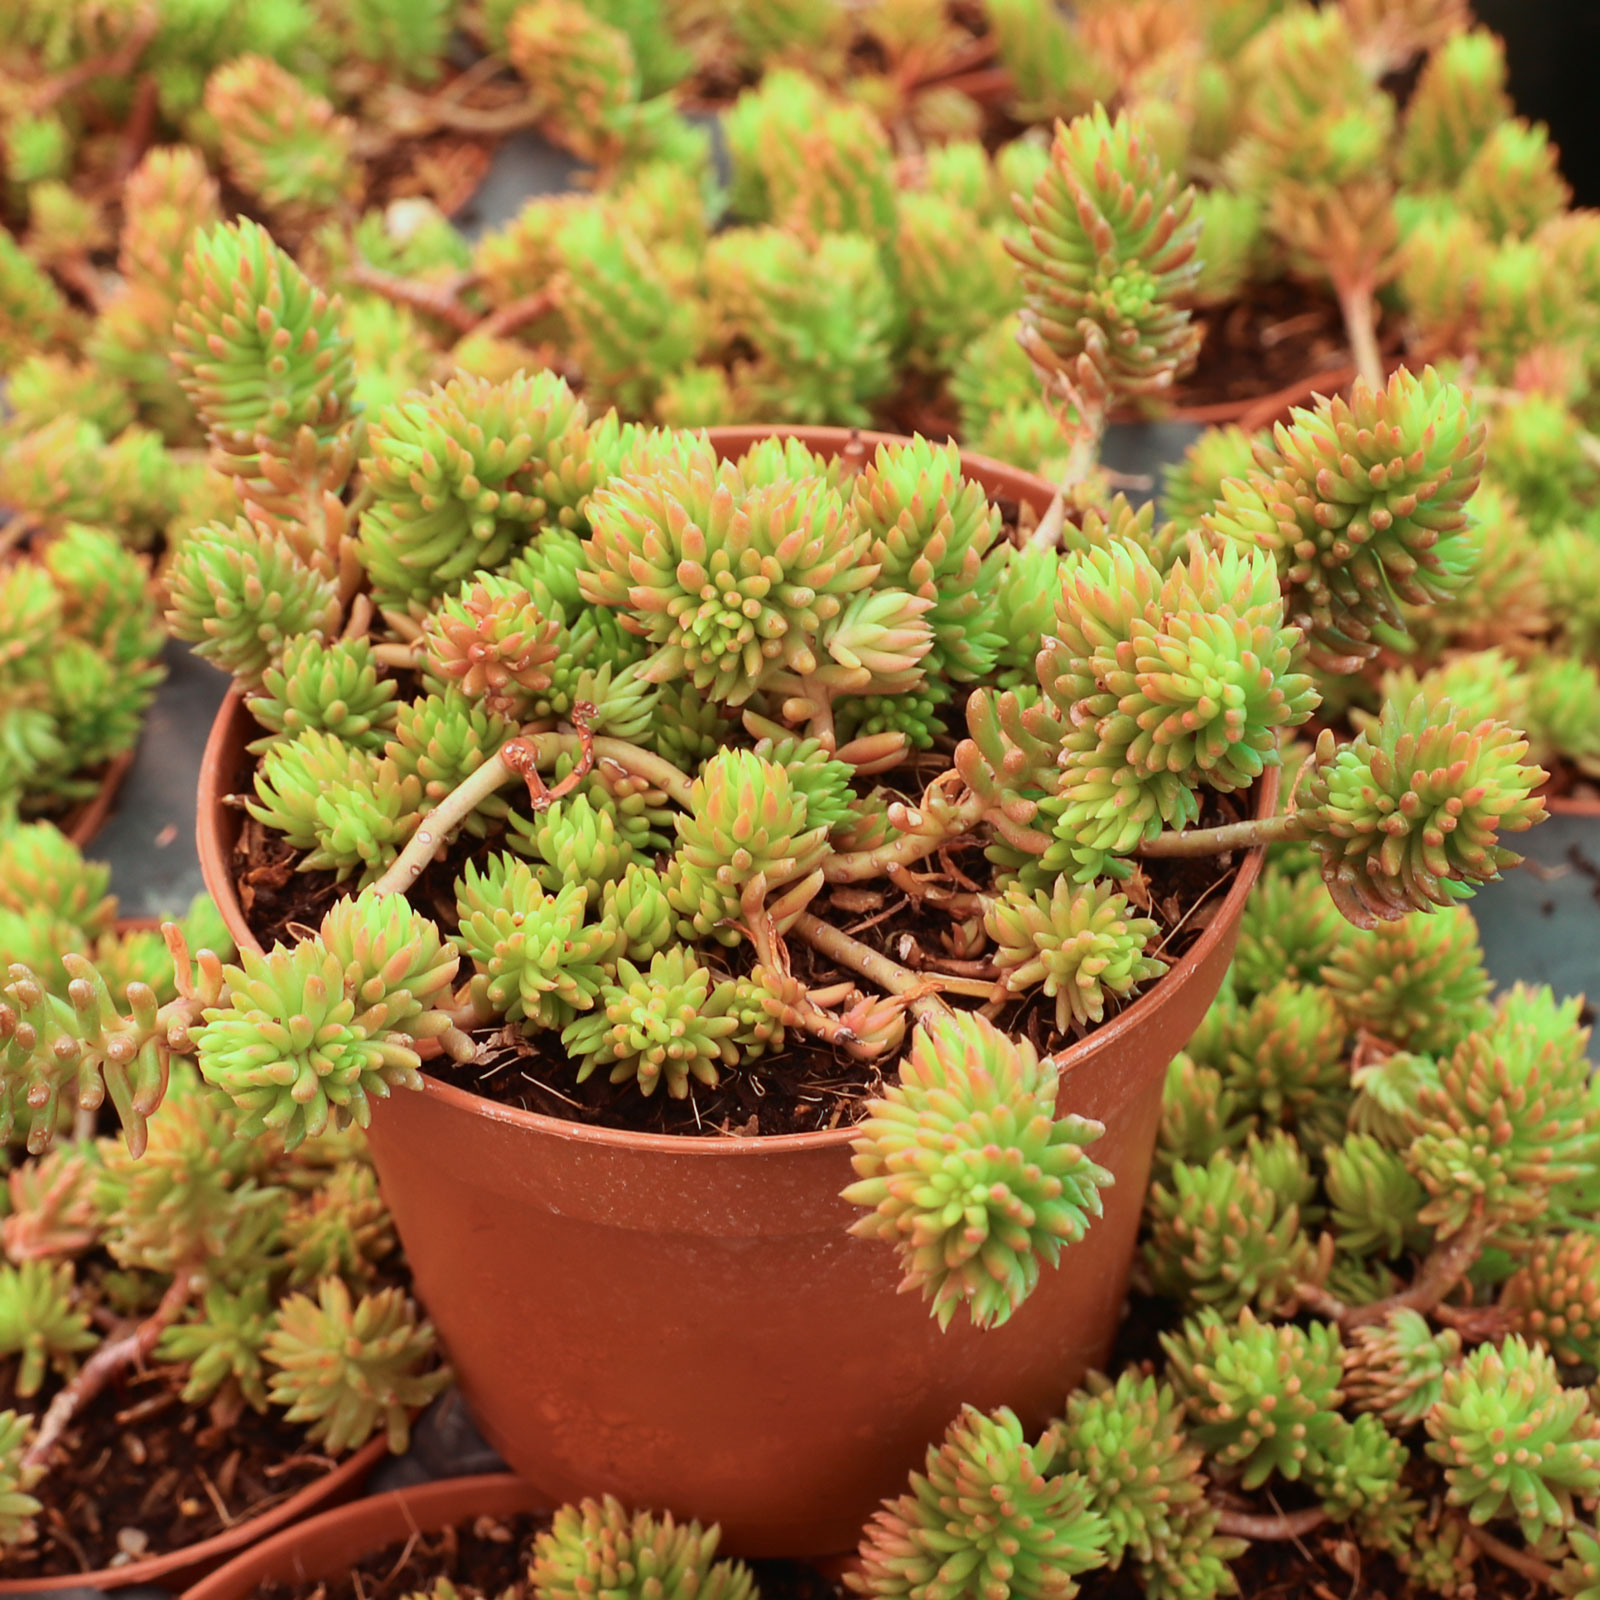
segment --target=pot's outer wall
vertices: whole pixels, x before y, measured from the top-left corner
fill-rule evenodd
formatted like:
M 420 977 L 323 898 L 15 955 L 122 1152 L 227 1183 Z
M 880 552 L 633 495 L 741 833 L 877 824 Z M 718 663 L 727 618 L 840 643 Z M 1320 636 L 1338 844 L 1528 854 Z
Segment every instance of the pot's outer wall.
M 592 1129 L 511 1110 L 435 1081 L 375 1106 L 370 1136 L 375 1162 L 419 1289 L 485 1437 L 535 1490 L 554 1503 L 610 1491 L 627 1503 L 722 1523 L 726 1551 L 744 1555 L 826 1555 L 851 1548 L 878 1501 L 896 1493 L 963 1404 L 1012 1406 L 1031 1429 L 1059 1409 L 1068 1390 L 1107 1359 L 1122 1307 L 1158 1123 L 1165 1067 L 1191 1036 L 1222 982 L 1258 859 L 1248 856 L 1202 937 L 1147 995 L 1065 1055 L 1059 1110 L 1101 1119 L 1107 1128 L 1091 1154 L 1115 1175 L 1103 1214 L 1004 1328 L 978 1333 L 961 1315 L 941 1334 L 920 1295 L 899 1294 L 895 1253 L 844 1231 L 857 1212 L 838 1197 L 852 1176 L 847 1131 L 759 1140 L 693 1140 Z M 250 725 L 235 697 L 214 733 L 202 789 L 201 852 L 211 890 L 248 944 L 227 866 L 237 814 L 206 803 L 241 780 Z M 1053 490 L 1045 481 L 970 455 L 965 467 L 994 494 L 1045 506 Z M 719 449 L 733 455 L 773 429 L 711 430 Z M 849 430 L 793 430 L 830 455 L 850 440 Z M 1270 814 L 1278 792 L 1275 770 L 1256 790 L 1261 814 Z

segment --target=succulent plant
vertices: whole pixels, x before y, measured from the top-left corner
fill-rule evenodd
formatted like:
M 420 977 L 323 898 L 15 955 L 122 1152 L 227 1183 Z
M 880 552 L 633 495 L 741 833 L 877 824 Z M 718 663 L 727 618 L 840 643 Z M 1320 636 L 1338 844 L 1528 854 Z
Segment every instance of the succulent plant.
M 31 1417 L 20 1415 L 14 1410 L 0 1411 L 0 1546 L 23 1542 L 32 1531 L 31 1518 L 42 1509 L 40 1502 L 28 1492 L 38 1478 L 37 1470 L 26 1466 L 24 1459 L 33 1426 Z
M 1052 896 L 1012 886 L 986 913 L 985 926 L 996 946 L 995 961 L 1006 987 L 1019 993 L 1037 984 L 1056 1001 L 1056 1020 L 1059 1029 L 1103 1020 L 1107 995 L 1127 998 L 1139 983 L 1160 975 L 1168 964 L 1144 952 L 1159 928 L 1151 919 L 1133 916 L 1126 897 L 1101 883 L 1079 888 L 1066 879 L 1058 879 Z
M 189 1404 L 204 1404 L 230 1382 L 251 1407 L 261 1413 L 268 1409 L 264 1351 L 273 1324 L 266 1283 L 258 1281 L 232 1293 L 220 1287 L 208 1289 L 199 1308 L 191 1308 L 190 1320 L 165 1330 L 157 1348 L 162 1359 L 186 1363 L 189 1370 L 181 1396 Z
M 1417 915 L 1349 933 L 1332 953 L 1323 977 L 1348 1020 L 1401 1048 L 1426 1053 L 1447 1053 L 1470 1031 L 1488 1019 L 1489 978 L 1485 970 L 1475 921 L 1464 908 Z
M 1407 1162 L 1430 1196 L 1421 1219 L 1446 1234 L 1464 1226 L 1476 1212 L 1496 1231 L 1514 1237 L 1517 1230 L 1559 1208 L 1564 1187 L 1586 1181 L 1595 1169 L 1597 1133 L 1588 1105 L 1588 1070 L 1583 1054 L 1586 1032 L 1577 1025 L 1577 1004 L 1558 1005 L 1548 993 L 1517 987 L 1502 998 L 1489 1025 L 1468 1035 L 1438 1066 L 1437 1082 L 1419 1086 L 1412 1115 L 1416 1137 L 1405 1153 Z
M 288 1421 L 309 1423 L 307 1437 L 336 1453 L 358 1446 L 382 1427 L 392 1451 L 404 1451 L 409 1435 L 409 1411 L 431 1400 L 449 1381 L 448 1369 L 425 1370 L 434 1354 L 432 1329 L 416 1321 L 415 1309 L 399 1290 L 391 1287 L 354 1300 L 341 1278 L 325 1278 L 318 1286 L 317 1299 L 294 1293 L 281 1302 L 263 1352 L 271 1369 L 269 1394 L 274 1403 L 285 1406 Z
M 924 1473 L 912 1473 L 908 1492 L 885 1504 L 863 1531 L 859 1569 L 846 1579 L 855 1593 L 891 1600 L 951 1600 L 968 1593 L 1025 1600 L 1068 1600 L 1077 1592 L 1076 1575 L 1103 1565 L 1111 1530 L 1091 1505 L 1091 1485 L 1075 1471 L 1052 1471 L 1055 1442 L 1049 1438 L 1030 1446 L 1015 1415 L 1005 1408 L 987 1415 L 968 1405 L 928 1453 Z
M 1245 1307 L 1232 1326 L 1210 1308 L 1187 1320 L 1180 1331 L 1162 1335 L 1170 1382 L 1189 1410 L 1191 1436 L 1225 1467 L 1238 1468 L 1242 1485 L 1253 1489 L 1275 1473 L 1292 1480 L 1314 1471 L 1340 1436 L 1340 1336 L 1331 1325 L 1316 1322 L 1307 1327 L 1262 1323 Z
M 629 1515 L 613 1497 L 561 1507 L 534 1543 L 528 1581 L 538 1600 L 571 1600 L 598 1593 L 639 1600 L 746 1600 L 755 1593 L 752 1575 L 741 1562 L 715 1559 L 719 1529 L 702 1530 L 698 1522 L 676 1524 L 670 1514 L 660 1517 L 644 1512 Z
M 1085 1152 L 1102 1128 L 1081 1116 L 1055 1116 L 1056 1069 L 1026 1042 L 1010 1039 L 979 1016 L 954 1015 L 915 1032 L 897 1083 L 887 1085 L 853 1138 L 855 1182 L 844 1191 L 847 1200 L 868 1210 L 851 1228 L 856 1235 L 893 1241 L 901 1251 L 907 1287 L 923 1287 L 942 1326 L 963 1302 L 978 1326 L 1004 1323 L 1037 1282 L 1040 1258 L 1053 1265 L 1063 1245 L 1078 1239 L 1101 1209 L 1099 1190 L 1110 1178 Z
M 1230 1317 L 1253 1304 L 1270 1313 L 1295 1302 L 1301 1281 L 1315 1276 L 1315 1255 L 1304 1231 L 1299 1205 L 1266 1182 L 1249 1154 L 1221 1147 L 1202 1164 L 1176 1160 L 1151 1189 L 1147 1200 L 1148 1236 L 1144 1258 L 1157 1291 L 1191 1305 L 1214 1306 Z
M 1594 1365 L 1600 1346 L 1600 1253 L 1595 1236 L 1576 1231 L 1547 1236 L 1537 1241 L 1528 1257 L 1504 1286 L 1501 1303 L 1515 1315 L 1521 1334 L 1550 1350 L 1564 1364 Z
M 1307 1144 L 1337 1140 L 1345 1124 L 1348 1083 L 1344 1062 L 1346 1024 L 1330 991 L 1284 979 L 1255 997 L 1232 1024 L 1223 1056 L 1225 1080 L 1242 1105 L 1259 1114 L 1268 1124 L 1293 1125 Z
M 1514 1516 L 1530 1544 L 1571 1522 L 1573 1498 L 1592 1499 L 1600 1489 L 1600 1434 L 1583 1391 L 1563 1389 L 1552 1357 L 1513 1334 L 1498 1344 L 1482 1344 L 1442 1377 L 1440 1397 L 1426 1416 L 1429 1455 L 1444 1466 L 1451 1504 L 1463 1506 L 1474 1525 L 1505 1515 Z
M 1461 1337 L 1454 1329 L 1432 1330 L 1421 1313 L 1403 1307 L 1390 1311 L 1382 1322 L 1354 1328 L 1345 1349 L 1344 1389 L 1352 1405 L 1361 1410 L 1374 1412 L 1392 1423 L 1403 1426 L 1418 1423 L 1428 1416 L 1440 1397 L 1445 1374 L 1454 1368 L 1461 1356 Z
M 14 1390 L 21 1399 L 37 1395 L 49 1369 L 70 1376 L 77 1364 L 76 1356 L 96 1345 L 98 1338 L 91 1330 L 88 1314 L 78 1300 L 73 1265 L 67 1261 L 24 1260 L 16 1265 L 0 1265 L 0 1354 L 20 1357 Z
M 252 717 L 278 739 L 291 739 L 310 729 L 329 735 L 348 746 L 383 751 L 397 718 L 394 681 L 379 677 L 369 640 L 327 641 L 313 632 L 288 639 L 275 661 L 262 673 L 262 692 L 248 701 Z M 260 741 L 259 749 L 269 748 L 273 741 Z

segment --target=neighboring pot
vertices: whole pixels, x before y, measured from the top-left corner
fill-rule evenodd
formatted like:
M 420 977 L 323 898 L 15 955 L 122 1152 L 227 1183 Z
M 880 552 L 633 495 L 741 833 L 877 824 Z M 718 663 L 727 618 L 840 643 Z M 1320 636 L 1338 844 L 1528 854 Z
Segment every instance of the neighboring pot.
M 80 849 L 86 847 L 106 823 L 114 806 L 118 793 L 134 761 L 135 750 L 129 749 L 109 762 L 94 795 L 71 809 L 61 820 L 60 828 Z
M 280 1532 L 233 1559 L 187 1591 L 182 1600 L 250 1600 L 266 1582 L 294 1583 L 341 1577 L 367 1557 L 414 1536 L 433 1534 L 478 1516 L 506 1517 L 549 1510 L 549 1506 L 527 1484 L 508 1474 L 496 1474 L 429 1483 L 404 1490 L 375 1495 L 332 1510 Z
M 826 1555 L 850 1548 L 879 1499 L 896 1492 L 963 1403 L 1013 1406 L 1030 1426 L 1042 1423 L 1086 1372 L 1105 1363 L 1119 1321 L 1159 1118 L 1165 1067 L 1198 1025 L 1223 980 L 1260 853 L 1249 853 L 1201 937 L 1143 997 L 1064 1055 L 1060 1107 L 1106 1123 L 1093 1157 L 1116 1174 L 1102 1216 L 1004 1328 L 979 1333 L 961 1316 L 942 1334 L 918 1296 L 898 1294 L 898 1258 L 884 1244 L 849 1238 L 850 1129 L 763 1139 L 700 1140 L 589 1127 L 503 1107 L 433 1078 L 374 1107 L 370 1147 L 421 1298 L 439 1330 L 466 1398 L 490 1444 L 551 1503 L 610 1491 L 626 1502 L 719 1522 L 733 1554 Z M 197 841 L 207 884 L 241 947 L 255 946 L 231 878 L 240 815 L 223 797 L 247 784 L 252 723 L 237 693 L 225 703 L 208 744 L 200 785 Z M 971 454 L 963 467 L 996 497 L 1046 507 L 1050 483 Z M 887 436 L 820 428 L 785 430 L 825 454 L 872 448 Z M 779 429 L 711 429 L 716 448 L 730 456 Z M 1278 795 L 1275 770 L 1256 789 L 1257 814 L 1270 815 Z
M 280 1504 L 209 1539 L 183 1549 L 120 1566 L 49 1578 L 6 1579 L 0 1575 L 0 1596 L 28 1596 L 64 1590 L 93 1590 L 112 1591 L 137 1585 L 157 1585 L 180 1592 L 240 1553 L 284 1529 L 292 1540 L 303 1522 L 358 1495 L 387 1448 L 386 1440 L 379 1436 L 314 1483 L 306 1486 Z

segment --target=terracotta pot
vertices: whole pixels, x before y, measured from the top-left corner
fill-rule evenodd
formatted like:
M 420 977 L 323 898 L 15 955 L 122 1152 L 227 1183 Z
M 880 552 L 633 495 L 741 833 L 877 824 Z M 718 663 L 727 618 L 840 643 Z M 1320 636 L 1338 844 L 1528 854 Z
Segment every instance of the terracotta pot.
M 60 829 L 80 848 L 86 847 L 108 820 L 123 782 L 132 765 L 136 751 L 131 749 L 113 759 L 108 765 L 96 793 L 89 799 L 72 808 L 60 821 Z
M 918 1297 L 898 1294 L 896 1256 L 882 1245 L 848 1238 L 849 1129 L 765 1139 L 691 1139 L 582 1126 L 500 1106 L 434 1079 L 375 1108 L 370 1146 L 417 1284 L 486 1438 L 550 1502 L 601 1493 L 722 1524 L 728 1550 L 744 1555 L 824 1555 L 850 1548 L 879 1499 L 896 1491 L 963 1402 L 1014 1406 L 1030 1425 L 1042 1423 L 1084 1373 L 1106 1361 L 1119 1318 L 1155 1139 L 1165 1066 L 1195 1030 L 1222 981 L 1259 856 L 1248 855 L 1200 939 L 1143 998 L 1065 1054 L 1061 1107 L 1105 1122 L 1094 1158 L 1116 1174 L 1103 1216 L 1005 1327 L 981 1334 L 960 1318 L 942 1334 Z M 240 815 L 221 801 L 248 782 L 251 721 L 236 695 L 222 709 L 202 766 L 198 843 L 208 885 L 241 947 L 254 943 L 233 887 L 230 861 Z M 1053 488 L 1043 480 L 971 455 L 964 466 L 996 496 L 1046 506 Z M 884 437 L 807 428 L 797 435 L 827 454 Z M 775 429 L 712 429 L 718 449 L 733 455 Z M 1255 791 L 1259 815 L 1271 813 L 1278 791 L 1274 772 Z
M 278 1533 L 234 1558 L 186 1591 L 182 1600 L 250 1600 L 266 1582 L 293 1583 L 340 1577 L 365 1558 L 414 1535 L 429 1535 L 480 1515 L 504 1517 L 547 1510 L 549 1505 L 522 1481 L 506 1473 L 435 1482 L 373 1496 L 334 1509 Z
M 292 1539 L 305 1520 L 357 1496 L 387 1448 L 385 1439 L 378 1437 L 320 1479 L 259 1516 L 245 1520 L 221 1534 L 181 1550 L 116 1567 L 57 1577 L 0 1578 L 0 1595 L 24 1596 L 84 1587 L 108 1591 L 143 1584 L 159 1585 L 178 1593 L 240 1553 L 284 1529 Z

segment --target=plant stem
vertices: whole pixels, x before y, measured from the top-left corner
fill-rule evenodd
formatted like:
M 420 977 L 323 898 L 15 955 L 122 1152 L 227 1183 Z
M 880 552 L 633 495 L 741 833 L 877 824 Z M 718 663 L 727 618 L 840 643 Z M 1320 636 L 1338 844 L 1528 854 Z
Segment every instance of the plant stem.
M 1197 857 L 1309 837 L 1309 831 L 1300 813 L 1292 812 L 1269 818 L 1252 820 L 1206 829 L 1197 829 L 1163 833 L 1139 847 L 1138 854 L 1145 857 Z
M 1329 1520 L 1328 1513 L 1318 1506 L 1294 1512 L 1261 1515 L 1222 1509 L 1218 1515 L 1217 1530 L 1221 1534 L 1257 1541 L 1290 1541 L 1297 1540 L 1323 1527 Z
M 1480 1211 L 1456 1232 L 1433 1246 L 1408 1288 L 1386 1298 L 1361 1305 L 1350 1306 L 1316 1285 L 1298 1285 L 1297 1296 L 1304 1307 L 1337 1322 L 1344 1330 L 1381 1323 L 1395 1310 L 1411 1310 L 1426 1314 L 1434 1312 L 1461 1281 L 1480 1254 L 1489 1228 Z
M 407 893 L 433 859 L 440 848 L 473 811 L 500 788 L 522 773 L 526 766 L 550 766 L 562 753 L 582 757 L 585 743 L 577 734 L 549 732 L 510 741 L 493 759 L 484 762 L 423 817 L 405 847 L 372 886 L 376 894 Z M 609 759 L 633 775 L 645 779 L 682 806 L 689 806 L 693 781 L 671 763 L 622 739 L 599 737 L 592 740 L 594 757 Z
M 126 1369 L 141 1362 L 150 1354 L 162 1332 L 176 1320 L 188 1302 L 192 1280 L 188 1270 L 179 1271 L 154 1312 L 126 1336 L 102 1344 L 67 1385 L 53 1398 L 21 1463 L 24 1472 L 34 1468 L 46 1469 L 53 1449 L 75 1416 Z
M 1557 1572 L 1556 1568 L 1525 1551 L 1517 1550 L 1483 1528 L 1468 1524 L 1466 1528 L 1467 1536 L 1482 1554 L 1524 1577 L 1548 1587 L 1553 1587 Z
M 868 978 L 890 993 L 910 997 L 910 1009 L 919 1019 L 928 1020 L 949 1015 L 949 1007 L 931 991 L 930 975 L 919 975 L 808 912 L 800 915 L 792 925 L 794 931 L 820 952 L 860 975 Z
M 372 887 L 377 895 L 405 893 L 413 886 L 454 830 L 485 800 L 521 774 L 506 759 L 508 745 L 476 769 L 441 801 L 439 805 L 423 817 L 404 848 Z
M 1078 402 L 1079 426 L 1055 495 L 1030 539 L 1031 544 L 1051 548 L 1058 546 L 1065 520 L 1066 500 L 1071 491 L 1088 479 L 1096 464 L 1106 423 L 1105 401 L 1091 402 L 1080 397 Z
M 828 857 L 822 864 L 824 880 L 830 883 L 847 883 L 885 876 L 890 866 L 907 866 L 930 855 L 980 821 L 981 808 L 976 799 L 969 799 L 952 807 L 936 828 L 928 828 L 927 822 L 874 849 L 839 854 Z
M 1383 363 L 1376 336 L 1372 290 L 1365 281 L 1335 285 L 1357 375 L 1376 393 L 1385 387 Z
M 441 287 L 388 273 L 357 259 L 347 272 L 351 283 L 399 304 L 446 322 L 459 334 L 471 333 L 480 321 L 478 314 L 458 300 L 459 287 Z

